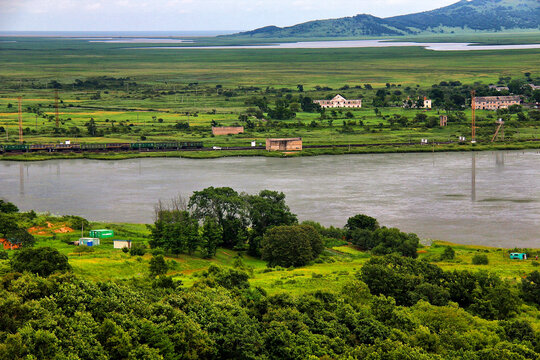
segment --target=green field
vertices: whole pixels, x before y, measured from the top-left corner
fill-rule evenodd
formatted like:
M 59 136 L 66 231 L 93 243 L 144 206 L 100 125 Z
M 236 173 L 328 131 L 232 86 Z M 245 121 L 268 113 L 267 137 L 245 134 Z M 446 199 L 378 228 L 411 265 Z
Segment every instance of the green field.
M 415 97 L 428 95 L 433 85 L 445 81 L 459 81 L 469 87 L 497 83 L 500 78 L 523 79 L 526 73 L 533 79 L 538 77 L 540 50 L 515 50 L 460 52 L 436 52 L 414 47 L 391 48 L 258 50 L 180 50 L 130 49 L 134 44 L 89 43 L 83 40 L 27 37 L 23 38 L 7 38 L 10 42 L 0 44 L 0 138 L 9 143 L 18 142 L 17 96 L 22 96 L 24 138 L 27 143 L 54 143 L 70 139 L 75 142 L 120 142 L 172 140 L 204 142 L 205 146 L 248 146 L 253 139 L 262 144 L 267 137 L 302 137 L 306 145 L 331 144 L 418 142 L 422 137 L 435 141 L 455 140 L 460 136 L 470 137 L 470 111 L 464 107 L 462 120 L 445 128 L 428 128 L 422 124 L 411 124 L 398 128 L 390 126 L 390 120 L 394 115 L 404 116 L 411 122 L 421 110 L 404 110 L 399 105 L 408 96 Z M 352 117 L 346 117 L 346 109 L 321 119 L 318 113 L 298 112 L 294 119 L 268 123 L 249 116 L 255 126 L 238 136 L 212 137 L 210 129 L 212 123 L 220 125 L 246 124 L 238 117 L 254 106 L 246 105 L 246 99 L 266 97 L 271 107 L 276 100 L 288 97 L 293 103 L 300 96 L 322 99 L 334 96 L 337 92 L 348 98 L 363 97 L 363 108 L 351 111 Z M 537 123 L 514 123 L 508 127 L 506 140 L 518 141 L 537 138 L 539 134 Z M 490 141 L 495 129 L 496 116 L 493 112 L 479 111 L 479 140 Z M 87 81 L 98 77 L 121 79 L 122 84 L 103 88 L 76 87 L 76 80 Z M 513 37 L 509 35 L 478 36 L 479 40 L 489 42 L 526 42 L 534 35 L 518 34 Z M 380 108 L 377 115 L 372 104 L 377 89 L 388 89 L 388 106 Z M 59 110 L 60 128 L 55 129 L 54 87 L 59 87 Z M 424 113 L 431 117 L 458 111 L 439 108 Z M 93 118 L 99 135 L 94 137 L 85 126 Z M 178 122 L 189 124 L 189 130 L 174 128 Z M 352 120 L 353 124 L 344 132 L 342 123 Z M 467 86 L 457 91 L 467 98 Z M 374 90 L 365 89 L 364 84 L 370 84 Z M 298 90 L 298 84 L 303 86 L 303 93 Z
M 356 273 L 371 256 L 368 252 L 361 251 L 352 245 L 328 247 L 321 259 L 310 265 L 299 268 L 267 268 L 265 261 L 246 255 L 242 255 L 243 262 L 252 275 L 250 281 L 253 286 L 260 286 L 270 294 L 285 292 L 297 296 L 316 290 L 329 290 L 337 292 L 348 282 L 354 279 Z M 118 249 L 113 249 L 112 239 L 102 239 L 100 246 L 93 247 L 91 253 L 75 253 L 76 247 L 67 243 L 79 240 L 81 232 L 75 231 L 65 234 L 35 235 L 38 247 L 54 247 L 67 256 L 75 274 L 92 281 L 117 280 L 125 280 L 133 278 L 147 278 L 149 274 L 149 261 L 152 257 L 151 251 L 143 256 L 133 256 Z M 445 270 L 488 270 L 513 283 L 518 283 L 523 276 L 537 269 L 538 263 L 530 260 L 525 261 L 511 260 L 506 249 L 454 244 L 436 241 L 418 250 L 419 258 L 436 264 Z M 238 255 L 237 251 L 221 248 L 212 259 L 203 259 L 197 251 L 194 255 L 183 254 L 166 256 L 170 269 L 167 275 L 172 276 L 187 287 L 198 281 L 201 273 L 211 265 L 233 267 L 234 261 Z M 128 224 L 92 223 L 92 228 L 105 228 L 114 230 L 116 239 L 129 239 L 136 243 L 148 244 L 150 234 L 145 224 Z M 447 244 L 456 251 L 456 259 L 449 261 L 440 261 L 439 257 Z M 486 254 L 489 259 L 489 265 L 472 265 L 471 260 L 475 254 Z M 531 255 L 540 254 L 540 250 L 528 250 Z M 63 223 L 56 223 L 58 228 Z

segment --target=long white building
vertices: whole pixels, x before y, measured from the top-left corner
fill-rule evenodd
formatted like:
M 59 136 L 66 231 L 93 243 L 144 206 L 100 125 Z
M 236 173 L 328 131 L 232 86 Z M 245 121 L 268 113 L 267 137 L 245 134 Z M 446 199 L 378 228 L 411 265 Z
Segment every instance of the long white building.
M 314 100 L 313 102 L 320 105 L 323 108 L 362 108 L 362 99 L 348 100 L 342 96 L 338 94 L 331 100 Z

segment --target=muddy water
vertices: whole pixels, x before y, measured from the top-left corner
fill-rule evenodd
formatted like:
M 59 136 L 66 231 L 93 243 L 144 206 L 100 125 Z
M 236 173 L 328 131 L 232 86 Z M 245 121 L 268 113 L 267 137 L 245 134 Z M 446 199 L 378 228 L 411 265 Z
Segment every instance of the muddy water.
M 411 154 L 387 154 L 307 157 L 286 159 L 272 158 L 227 158 L 207 160 L 169 159 L 141 159 L 114 161 L 66 160 L 24 163 L 14 162 L 0 162 L 0 196 L 14 202 L 23 210 L 49 211 L 58 214 L 76 214 L 95 220 L 133 222 L 151 222 L 153 204 L 159 199 L 168 199 L 179 193 L 187 197 L 194 191 L 210 186 L 229 186 L 239 191 L 254 193 L 262 189 L 270 189 L 283 191 L 291 208 L 301 220 L 310 219 L 329 225 L 342 226 L 350 215 L 363 213 L 376 217 L 383 225 L 396 227 L 409 232 L 415 232 L 424 238 L 444 239 L 449 241 L 510 247 L 517 246 L 540 247 L 540 153 L 536 151 L 506 152 Z

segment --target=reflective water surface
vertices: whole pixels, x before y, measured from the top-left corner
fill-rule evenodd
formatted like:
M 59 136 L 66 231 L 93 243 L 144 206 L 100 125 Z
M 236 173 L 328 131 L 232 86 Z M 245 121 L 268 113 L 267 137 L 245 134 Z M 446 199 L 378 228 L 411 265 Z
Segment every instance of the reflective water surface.
M 276 158 L 228 158 L 205 160 L 173 159 L 138 159 L 115 161 L 73 160 L 54 160 L 42 162 L 0 162 L 0 196 L 14 202 L 23 210 L 49 211 L 56 214 L 77 214 L 93 220 L 132 222 L 152 222 L 153 206 L 158 199 L 168 199 L 180 193 L 188 198 L 193 191 L 210 186 L 229 186 L 239 191 L 255 193 L 262 189 L 282 190 L 287 196 L 287 202 L 301 220 L 311 219 L 326 225 L 342 226 L 348 217 L 358 213 L 364 213 L 377 218 L 384 225 L 397 227 L 405 231 L 418 233 L 422 237 L 458 242 L 510 247 L 540 247 L 540 153 L 536 151 L 512 151 L 507 152 L 457 153 L 389 154 L 308 157 L 284 159 Z

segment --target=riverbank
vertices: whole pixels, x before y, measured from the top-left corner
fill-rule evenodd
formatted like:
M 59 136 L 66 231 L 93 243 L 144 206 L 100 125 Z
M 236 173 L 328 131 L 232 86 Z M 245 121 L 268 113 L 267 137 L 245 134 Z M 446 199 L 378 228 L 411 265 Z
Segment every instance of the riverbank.
M 225 157 L 284 157 L 282 158 L 305 156 L 334 155 L 365 154 L 398 153 L 450 152 L 485 151 L 514 150 L 529 150 L 540 149 L 540 142 L 530 141 L 526 142 L 471 144 L 408 145 L 370 145 L 359 147 L 335 147 L 331 145 L 323 148 L 307 148 L 298 152 L 272 152 L 258 149 L 254 150 L 224 150 L 202 151 L 175 151 L 153 152 L 133 152 L 129 151 L 123 152 L 100 153 L 88 152 L 50 153 L 44 152 L 0 155 L 0 161 L 38 161 L 72 159 L 117 160 L 143 158 L 176 158 L 199 159 L 213 159 Z

